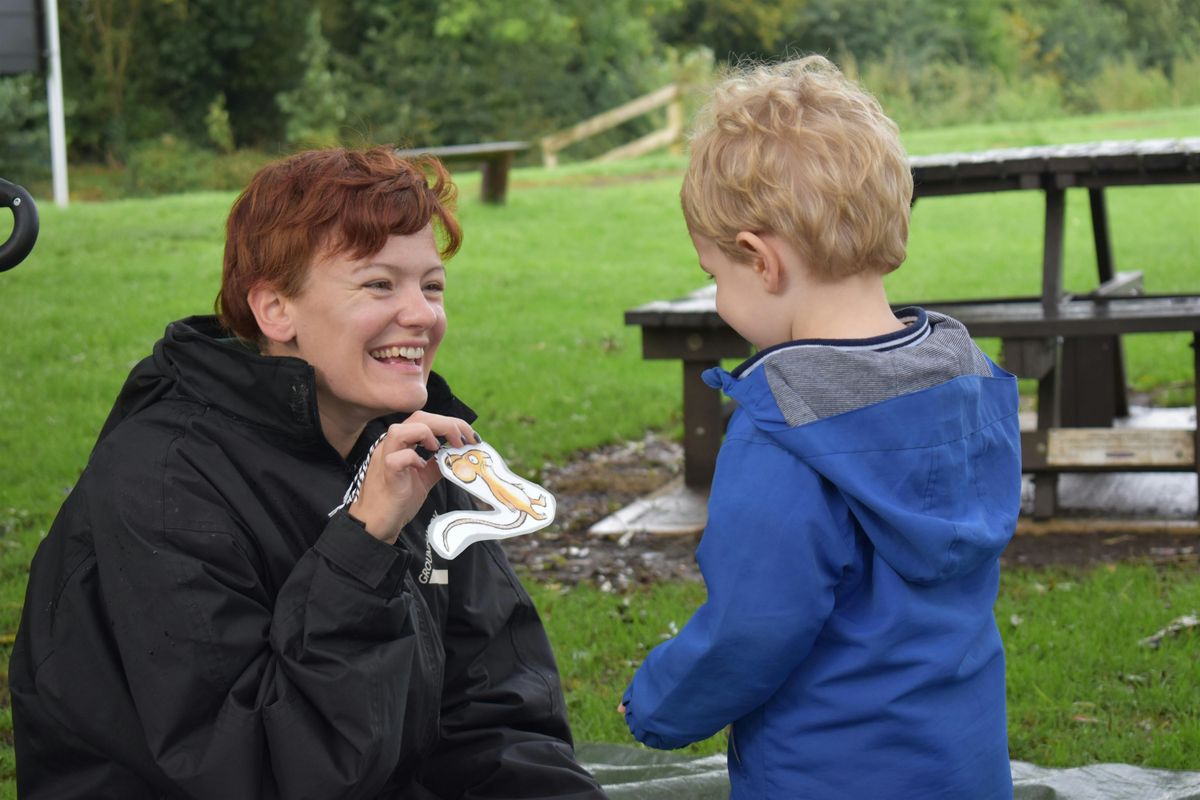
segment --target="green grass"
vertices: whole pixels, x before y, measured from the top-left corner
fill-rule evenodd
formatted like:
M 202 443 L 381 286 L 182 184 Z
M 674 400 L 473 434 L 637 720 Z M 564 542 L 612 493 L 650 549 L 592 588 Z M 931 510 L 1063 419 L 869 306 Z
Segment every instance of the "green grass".
M 605 593 L 585 583 L 569 589 L 525 579 L 525 584 L 533 597 L 553 645 L 562 680 L 573 731 L 576 741 L 634 743 L 621 715 L 615 710 L 635 670 L 652 648 L 679 631 L 705 597 L 703 584 L 691 581 L 659 584 L 622 594 Z M 697 754 L 724 751 L 723 733 L 688 748 L 683 752 Z
M 562 460 L 576 450 L 640 436 L 648 428 L 679 432 L 680 370 L 678 363 L 643 361 L 639 330 L 623 325 L 623 311 L 649 300 L 682 295 L 703 283 L 677 205 L 682 156 L 656 155 L 626 163 L 517 169 L 506 207 L 484 206 L 478 200 L 478 175 L 463 175 L 461 215 L 466 233 L 464 249 L 449 265 L 448 308 L 450 327 L 437 367 L 481 416 L 477 428 L 523 473 L 536 476 L 545 460 Z M 169 320 L 210 310 L 219 281 L 224 219 L 235 194 L 219 192 L 57 207 L 41 199 L 42 236 L 28 262 L 0 276 L 0 361 L 5 371 L 0 392 L 0 637 L 16 631 L 29 558 L 83 466 L 98 430 L 129 368 L 147 353 Z M 1041 197 L 1032 192 L 921 201 L 914 212 L 909 261 L 888 280 L 896 300 L 1038 293 L 1041 256 Z M 1200 291 L 1200 229 L 1195 224 L 1200 186 L 1116 189 L 1108 194 L 1117 268 L 1144 268 L 1148 292 Z M 1112 138 L 1186 136 L 1200 129 L 1200 107 L 1152 113 L 914 132 L 905 139 L 913 153 Z M 1174 387 L 1176 400 L 1187 401 L 1192 359 L 1182 336 L 1133 336 L 1127 346 L 1130 379 L 1140 388 Z M 1084 289 L 1093 283 L 1094 263 L 1085 203 L 1072 191 L 1067 204 L 1066 285 Z M 586 738 L 592 728 L 589 709 L 575 722 Z M 0 236 L 6 237 L 12 220 L 0 213 Z M 0 774 L 11 754 L 0 747 Z M 0 741 L 10 735 L 0 721 Z
M 1007 648 L 1010 744 L 1014 757 L 1050 766 L 1118 762 L 1177 769 L 1200 770 L 1200 708 L 1195 701 L 1200 670 L 1200 631 L 1193 628 L 1163 640 L 1156 649 L 1138 643 L 1182 615 L 1200 613 L 1200 582 L 1195 564 L 1190 567 L 1162 570 L 1147 566 L 1107 566 L 1080 575 L 1069 572 L 1008 572 L 996 611 Z
M 1168 625 L 1174 618 L 1200 610 L 1200 583 L 1195 566 L 1161 569 L 1146 565 L 1121 565 L 1080 572 L 1006 570 L 995 613 L 1006 647 L 1011 758 L 1052 767 L 1111 762 L 1170 769 L 1200 770 L 1200 709 L 1196 702 L 1196 679 L 1200 672 L 1200 632 L 1193 628 L 1163 640 L 1156 650 L 1138 642 Z M 569 590 L 529 583 L 557 655 L 577 740 L 631 743 L 628 731 L 615 709 L 631 676 L 651 648 L 682 627 L 705 595 L 701 584 L 677 584 L 641 589 L 620 597 L 584 585 Z M 724 733 L 686 749 L 691 755 L 724 751 Z

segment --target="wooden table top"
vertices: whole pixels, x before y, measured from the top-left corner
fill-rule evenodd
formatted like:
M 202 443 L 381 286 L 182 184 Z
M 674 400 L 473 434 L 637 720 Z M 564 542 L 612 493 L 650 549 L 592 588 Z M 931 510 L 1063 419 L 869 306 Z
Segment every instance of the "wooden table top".
M 1100 188 L 1106 186 L 1200 182 L 1200 138 L 1111 141 L 999 149 L 911 157 L 915 197 L 1011 190 L 1082 187 Z

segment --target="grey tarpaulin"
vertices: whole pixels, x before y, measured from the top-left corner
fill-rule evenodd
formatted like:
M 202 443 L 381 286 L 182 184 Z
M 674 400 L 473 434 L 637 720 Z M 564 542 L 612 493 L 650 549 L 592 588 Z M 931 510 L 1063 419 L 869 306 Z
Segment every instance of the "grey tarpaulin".
M 599 780 L 612 800 L 726 800 L 729 791 L 724 755 L 690 758 L 675 754 L 628 746 L 607 744 L 582 744 L 577 747 L 578 757 Z M 1200 800 L 1200 773 L 1139 768 L 1122 764 L 1102 764 L 1063 769 L 1044 768 L 1022 762 L 1013 762 L 1014 800 Z
M 1021 762 L 1013 762 L 1012 767 L 1016 799 L 1025 800 L 1200 800 L 1200 772 L 1184 772 L 1141 768 L 1124 764 L 1101 764 L 1065 769 L 1048 769 Z
M 577 757 L 596 777 L 612 800 L 658 800 L 727 800 L 729 793 L 725 754 L 689 758 L 672 753 L 630 746 L 610 744 L 581 744 L 576 747 Z

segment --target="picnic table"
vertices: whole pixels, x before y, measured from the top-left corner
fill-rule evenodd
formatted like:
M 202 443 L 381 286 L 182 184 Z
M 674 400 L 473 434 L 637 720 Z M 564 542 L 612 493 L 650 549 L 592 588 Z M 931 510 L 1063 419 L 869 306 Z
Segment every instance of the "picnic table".
M 1195 430 L 1135 430 L 1112 427 L 1115 420 L 1128 415 L 1121 334 L 1178 331 L 1193 333 L 1193 375 L 1200 374 L 1200 295 L 1147 295 L 1142 292 L 1143 272 L 1117 272 L 1112 252 L 1104 190 L 1113 187 L 1200 183 L 1200 137 L 1031 147 L 913 157 L 914 202 L 929 197 L 1003 191 L 1041 191 L 1045 197 L 1041 295 L 965 300 L 927 300 L 893 304 L 896 309 L 915 304 L 960 319 L 974 337 L 1000 337 L 1004 367 L 1018 376 L 1038 380 L 1037 430 L 1022 433 L 1023 470 L 1035 476 L 1034 516 L 1042 519 L 1056 513 L 1058 473 L 1070 471 L 1196 471 L 1200 481 L 1200 434 Z M 625 323 L 641 326 L 645 359 L 678 359 L 683 363 L 684 481 L 691 488 L 707 488 L 711 481 L 723 428 L 722 400 L 700 378 L 701 373 L 726 358 L 746 358 L 751 346 L 723 322 L 715 311 L 715 287 L 709 286 L 679 299 L 652 301 L 625 312 Z M 1088 192 L 1098 277 L 1097 288 L 1083 295 L 1063 291 L 1063 243 L 1066 191 L 1078 187 Z
M 447 163 L 480 163 L 482 167 L 481 200 L 486 203 L 503 204 L 506 199 L 509 173 L 515 155 L 529 149 L 529 143 L 517 141 L 506 141 L 475 144 L 410 148 L 396 150 L 397 155 L 406 158 L 421 155 L 432 155 Z

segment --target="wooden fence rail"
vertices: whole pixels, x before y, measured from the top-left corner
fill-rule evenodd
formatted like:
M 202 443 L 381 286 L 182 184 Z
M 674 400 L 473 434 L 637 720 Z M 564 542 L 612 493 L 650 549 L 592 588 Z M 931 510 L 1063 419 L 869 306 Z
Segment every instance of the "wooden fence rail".
M 683 128 L 683 113 L 680 87 L 676 84 L 670 84 L 655 91 L 583 121 L 570 128 L 549 135 L 540 139 L 544 166 L 549 168 L 557 166 L 559 150 L 665 105 L 669 108 L 666 127 L 603 154 L 596 160 L 607 161 L 636 156 L 673 143 L 681 139 Z

